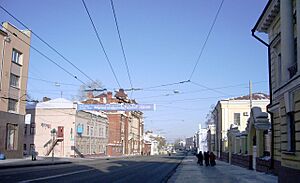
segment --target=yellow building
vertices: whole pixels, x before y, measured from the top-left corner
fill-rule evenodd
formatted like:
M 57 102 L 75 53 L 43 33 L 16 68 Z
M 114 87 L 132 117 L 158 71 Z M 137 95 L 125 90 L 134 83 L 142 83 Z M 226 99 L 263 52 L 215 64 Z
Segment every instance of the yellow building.
M 215 150 L 219 158 L 222 158 L 223 155 L 228 156 L 228 140 L 227 133 L 232 125 L 236 125 L 239 131 L 244 131 L 247 126 L 247 121 L 249 117 L 250 113 L 250 102 L 249 95 L 243 96 L 230 99 L 222 100 L 219 101 L 213 111 L 214 120 L 216 132 L 215 137 Z M 269 96 L 261 93 L 254 93 L 253 95 L 252 106 L 260 107 L 264 111 L 266 111 L 266 107 L 269 103 Z
M 266 6 L 252 31 L 252 35 L 260 42 L 267 46 L 269 55 L 269 82 L 271 100 L 267 110 L 271 113 L 273 136 L 272 150 L 273 160 L 273 167 L 275 171 L 279 176 L 279 182 L 300 182 L 300 86 L 300 53 L 300 0 L 269 0 Z M 268 34 L 268 42 L 261 39 L 256 32 Z
M 26 110 L 25 112 L 26 97 L 27 81 L 29 60 L 30 44 L 30 31 L 22 31 L 8 23 L 4 22 L 0 31 L 0 153 L 4 154 L 8 158 L 19 158 L 23 157 L 23 131 L 25 122 L 25 118 Z

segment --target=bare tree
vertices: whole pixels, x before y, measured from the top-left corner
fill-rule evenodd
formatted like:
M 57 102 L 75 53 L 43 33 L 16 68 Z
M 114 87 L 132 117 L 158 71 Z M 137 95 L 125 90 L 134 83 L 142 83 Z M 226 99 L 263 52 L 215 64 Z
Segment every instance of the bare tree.
M 78 90 L 78 96 L 75 98 L 78 100 L 83 100 L 87 98 L 87 94 L 90 92 L 91 93 L 95 96 L 100 94 L 103 90 L 105 88 L 103 88 L 104 86 L 100 80 L 96 80 L 94 81 L 88 82 L 85 84 L 80 85 L 79 89 Z
M 213 113 L 215 106 L 216 105 L 211 105 L 209 109 L 209 111 L 206 116 L 206 119 L 205 124 L 207 125 L 215 123 L 214 122 L 214 117 Z

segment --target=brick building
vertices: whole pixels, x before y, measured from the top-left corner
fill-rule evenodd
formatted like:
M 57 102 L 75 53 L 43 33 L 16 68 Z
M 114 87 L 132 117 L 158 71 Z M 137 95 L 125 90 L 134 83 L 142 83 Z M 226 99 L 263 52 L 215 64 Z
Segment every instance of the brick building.
M 143 118 L 143 113 L 139 111 L 107 111 L 107 114 L 109 122 L 109 138 L 107 148 L 107 155 L 112 156 L 116 156 L 125 154 L 130 155 L 142 154 L 143 140 L 144 125 Z M 116 92 L 114 96 L 112 92 L 103 93 L 97 96 L 89 95 L 90 99 L 87 100 L 83 103 L 94 104 L 103 104 L 126 103 L 136 103 L 136 101 L 129 99 L 127 95 L 122 88 Z

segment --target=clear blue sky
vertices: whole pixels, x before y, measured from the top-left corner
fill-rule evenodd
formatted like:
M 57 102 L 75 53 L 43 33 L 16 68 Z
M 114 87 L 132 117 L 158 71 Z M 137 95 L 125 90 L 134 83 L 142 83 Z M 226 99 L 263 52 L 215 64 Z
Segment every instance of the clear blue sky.
M 211 105 L 216 104 L 218 100 L 234 96 L 246 95 L 248 91 L 247 85 L 249 80 L 253 81 L 253 92 L 268 92 L 267 48 L 254 39 L 251 35 L 251 31 L 268 0 L 225 0 L 224 4 L 204 51 L 194 75 L 191 81 L 213 88 L 244 84 L 240 86 L 219 89 L 218 92 L 204 89 L 199 86 L 189 83 L 134 92 L 132 96 L 140 103 L 157 103 L 157 110 L 153 112 L 145 112 L 145 127 L 167 137 L 170 142 L 178 137 L 182 138 L 192 136 L 197 129 L 199 123 L 204 123 L 206 115 Z M 115 0 L 114 3 L 134 88 L 143 88 L 187 80 L 191 73 L 221 0 L 150 0 Z M 5 1 L 1 0 L 0 4 L 21 20 L 35 32 L 48 42 L 91 77 L 100 80 L 106 88 L 114 89 L 118 87 L 97 41 L 90 22 L 82 4 L 81 0 L 62 0 L 43 1 L 33 0 L 21 1 L 13 0 Z M 76 96 L 80 83 L 40 56 L 35 51 L 31 49 L 29 77 L 74 84 L 74 86 L 66 85 L 57 86 L 53 84 L 31 79 L 28 83 L 28 92 L 32 97 L 40 99 L 44 96 L 55 98 L 60 97 L 61 90 L 64 97 L 70 99 Z M 109 0 L 85 0 L 89 9 L 121 85 L 124 88 L 130 88 L 125 66 Z M 32 45 L 40 50 L 86 82 L 88 80 L 40 42 L 36 37 L 32 37 Z M 1 10 L 0 15 L 1 21 L 9 21 L 21 29 L 25 29 Z M 174 90 L 178 90 L 179 94 L 170 95 Z

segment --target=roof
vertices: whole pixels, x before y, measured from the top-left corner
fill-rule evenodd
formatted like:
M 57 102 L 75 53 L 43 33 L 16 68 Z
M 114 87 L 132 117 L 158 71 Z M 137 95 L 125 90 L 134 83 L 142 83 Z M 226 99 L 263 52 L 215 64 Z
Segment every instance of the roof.
M 26 107 L 26 109 L 75 109 L 75 104 L 73 102 L 63 98 L 59 98 L 51 100 L 44 102 L 42 102 L 34 104 L 28 104 Z
M 270 96 L 266 94 L 262 93 L 253 93 L 252 96 L 252 100 L 269 100 L 270 98 Z M 231 98 L 228 100 L 250 100 L 250 95 L 245 95 L 244 96 L 234 97 L 236 98 Z
M 269 0 L 267 4 L 259 18 L 256 24 L 252 30 L 252 32 L 256 31 L 261 32 L 265 32 L 266 34 L 270 26 L 273 22 L 276 16 L 279 14 L 280 10 L 280 1 L 278 0 Z

